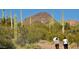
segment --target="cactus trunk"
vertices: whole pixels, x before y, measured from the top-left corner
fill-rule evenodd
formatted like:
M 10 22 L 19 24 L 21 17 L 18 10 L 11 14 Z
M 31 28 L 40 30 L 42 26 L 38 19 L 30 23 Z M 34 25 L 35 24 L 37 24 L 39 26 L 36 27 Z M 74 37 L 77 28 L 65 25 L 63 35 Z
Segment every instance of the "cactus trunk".
M 64 12 L 62 10 L 62 31 L 63 35 L 65 31 L 64 28 Z
M 11 25 L 11 29 L 13 29 L 13 25 L 12 18 L 12 11 L 10 9 L 10 17 Z
M 20 14 L 21 20 L 21 28 L 23 26 L 22 15 L 22 10 L 20 10 Z

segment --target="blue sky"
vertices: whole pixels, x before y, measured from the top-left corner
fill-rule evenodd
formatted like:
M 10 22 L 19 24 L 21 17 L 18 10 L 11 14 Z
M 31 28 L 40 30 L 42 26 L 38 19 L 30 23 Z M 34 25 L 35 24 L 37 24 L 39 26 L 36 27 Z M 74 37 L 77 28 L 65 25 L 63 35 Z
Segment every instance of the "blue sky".
M 40 12 L 46 12 L 52 16 L 54 16 L 55 19 L 59 21 L 61 19 L 62 11 L 62 9 L 23 9 L 22 11 L 23 15 L 23 19 L 25 19 L 25 18 L 30 16 L 33 15 L 34 15 Z M 79 20 L 79 9 L 65 9 L 63 10 L 64 12 L 64 19 L 67 20 Z M 12 9 L 12 15 L 14 18 L 14 11 L 16 13 L 17 19 L 19 22 L 20 20 L 20 9 Z M 8 17 L 10 14 L 10 9 L 4 9 L 5 17 Z M 0 19 L 2 15 L 2 10 L 0 8 Z

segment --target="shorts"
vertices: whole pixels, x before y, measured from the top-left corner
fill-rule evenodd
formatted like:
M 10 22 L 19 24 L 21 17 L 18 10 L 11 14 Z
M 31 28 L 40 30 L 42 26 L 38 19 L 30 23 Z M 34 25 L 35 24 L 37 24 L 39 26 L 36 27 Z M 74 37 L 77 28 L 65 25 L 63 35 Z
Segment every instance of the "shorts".
M 59 49 L 59 44 L 55 44 L 55 48 L 58 49 Z
M 64 49 L 68 49 L 68 44 L 64 44 Z

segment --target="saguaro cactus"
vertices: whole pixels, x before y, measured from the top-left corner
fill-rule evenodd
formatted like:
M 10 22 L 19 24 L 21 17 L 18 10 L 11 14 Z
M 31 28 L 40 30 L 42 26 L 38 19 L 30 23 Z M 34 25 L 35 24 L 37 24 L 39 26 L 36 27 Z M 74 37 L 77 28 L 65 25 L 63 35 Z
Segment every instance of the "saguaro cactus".
M 16 48 L 21 48 L 20 45 L 17 44 L 17 36 L 18 38 L 17 33 L 18 35 L 17 30 L 17 22 L 16 15 L 14 15 L 14 36 L 13 43 Z
M 30 17 L 30 27 L 31 25 L 31 21 L 32 23 L 31 15 Z
M 16 42 L 17 38 L 17 26 L 16 15 L 14 17 L 14 36 L 13 43 L 16 48 L 17 46 Z
M 16 15 L 14 17 L 14 38 L 16 41 L 17 37 L 17 26 Z
M 21 28 L 23 26 L 22 15 L 22 10 L 20 10 L 20 14 L 21 20 Z
M 11 29 L 13 29 L 13 25 L 12 16 L 12 11 L 10 9 L 10 17 L 11 25 Z
M 17 25 L 16 14 L 14 17 L 14 36 L 13 43 L 16 48 L 20 48 L 20 45 L 17 44 Z
M 30 16 L 30 21 L 29 19 L 30 23 L 30 28 L 32 24 L 32 16 Z M 31 15 L 31 11 L 30 9 L 30 13 Z
M 51 30 L 50 32 L 51 28 L 51 24 L 52 22 L 51 21 L 53 17 L 54 19 L 54 10 L 52 10 L 53 14 L 52 12 L 52 18 L 50 17 L 49 16 L 48 25 L 49 29 L 49 33 L 51 33 Z
M 4 9 L 2 9 L 2 22 L 6 21 L 4 19 Z
M 2 9 L 2 18 L 4 18 L 4 9 Z
M 49 34 L 50 32 L 50 16 L 48 22 Z
M 63 35 L 65 31 L 64 28 L 64 11 L 62 11 L 62 17 L 61 22 L 62 20 L 61 24 L 62 22 L 62 31 Z

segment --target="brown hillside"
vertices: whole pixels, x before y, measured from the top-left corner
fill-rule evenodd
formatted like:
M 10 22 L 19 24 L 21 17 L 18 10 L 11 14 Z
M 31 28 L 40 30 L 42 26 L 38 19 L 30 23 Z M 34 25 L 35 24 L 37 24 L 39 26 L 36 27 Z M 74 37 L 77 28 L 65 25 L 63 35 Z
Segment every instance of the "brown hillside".
M 52 19 L 52 16 L 47 13 L 44 12 L 42 13 L 42 12 L 35 15 L 31 16 L 31 23 L 34 24 L 32 23 L 37 23 L 37 22 L 46 24 L 50 22 L 51 23 L 53 24 L 55 21 L 53 17 Z M 25 19 L 24 24 L 25 25 L 30 24 L 30 17 L 29 17 Z

